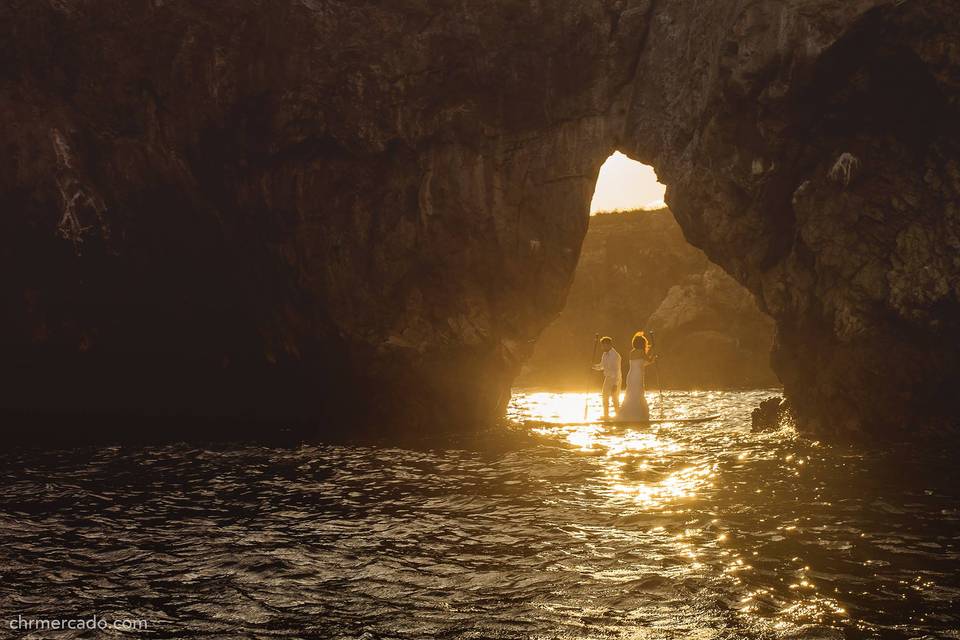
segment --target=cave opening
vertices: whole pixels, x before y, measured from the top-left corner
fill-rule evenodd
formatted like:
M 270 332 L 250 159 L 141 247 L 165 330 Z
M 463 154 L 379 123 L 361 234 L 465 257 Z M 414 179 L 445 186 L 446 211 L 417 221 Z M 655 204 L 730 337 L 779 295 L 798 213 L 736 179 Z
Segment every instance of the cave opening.
M 757 308 L 753 295 L 687 241 L 664 200 L 666 187 L 658 181 L 654 169 L 616 151 L 605 161 L 599 172 L 591 205 L 590 222 L 564 310 L 543 332 L 516 382 L 516 387 L 566 391 L 595 390 L 598 376 L 589 369 L 595 335 L 611 336 L 626 368 L 631 338 L 637 330 L 644 330 L 658 356 L 657 383 L 666 389 L 752 389 L 778 387 L 780 383 L 770 367 L 769 356 L 773 338 L 774 322 Z

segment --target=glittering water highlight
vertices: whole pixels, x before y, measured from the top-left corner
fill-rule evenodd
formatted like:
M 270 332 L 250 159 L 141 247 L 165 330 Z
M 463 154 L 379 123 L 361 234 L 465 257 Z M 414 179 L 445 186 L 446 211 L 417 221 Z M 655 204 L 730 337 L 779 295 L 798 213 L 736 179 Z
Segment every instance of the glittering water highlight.
M 16 449 L 3 452 L 0 494 L 0 617 L 99 616 L 148 619 L 152 627 L 139 638 L 683 638 L 960 637 L 960 559 L 957 552 L 960 482 L 949 453 L 833 446 L 804 439 L 789 429 L 759 435 L 749 431 L 749 410 L 770 392 L 668 392 L 663 414 L 672 417 L 719 413 L 722 419 L 702 424 L 666 423 L 638 429 L 603 425 L 525 427 L 536 439 L 503 438 L 509 446 L 451 449 L 427 443 L 419 450 L 358 445 L 93 447 L 44 451 Z M 582 421 L 585 397 L 580 394 L 517 393 L 509 412 L 514 420 Z M 599 413 L 595 397 L 587 396 L 591 419 Z

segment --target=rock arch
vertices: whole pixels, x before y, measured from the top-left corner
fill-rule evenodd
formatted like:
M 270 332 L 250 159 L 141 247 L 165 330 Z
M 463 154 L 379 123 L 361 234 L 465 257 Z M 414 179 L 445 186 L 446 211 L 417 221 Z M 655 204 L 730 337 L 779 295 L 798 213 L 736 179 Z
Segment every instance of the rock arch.
M 669 187 L 667 199 L 689 239 L 750 289 L 779 324 L 775 363 L 803 427 L 818 432 L 898 432 L 906 425 L 947 426 L 957 413 L 939 394 L 957 381 L 957 200 L 957 9 L 945 0 L 922 4 L 875 0 L 766 3 L 638 0 L 349 3 L 309 0 L 270 3 L 53 0 L 0 8 L 11 28 L 1 43 L 0 201 L 8 247 L 3 253 L 3 407 L 25 411 L 178 414 L 332 422 L 348 414 L 364 423 L 459 429 L 488 424 L 506 400 L 512 377 L 542 328 L 563 305 L 587 222 L 589 202 L 599 165 L 616 148 L 655 168 Z M 72 210 L 79 235 L 66 242 L 57 227 L 65 212 L 56 181 L 60 147 L 71 149 L 70 176 L 78 193 L 96 194 L 97 206 Z M 916 100 L 903 99 L 896 87 L 908 85 Z

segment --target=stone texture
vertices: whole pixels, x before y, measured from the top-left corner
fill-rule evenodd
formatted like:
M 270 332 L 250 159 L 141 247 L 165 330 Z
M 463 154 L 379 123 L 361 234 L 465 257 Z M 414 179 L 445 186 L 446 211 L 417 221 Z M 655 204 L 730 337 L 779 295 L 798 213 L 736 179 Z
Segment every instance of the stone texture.
M 596 386 L 598 377 L 587 368 L 595 332 L 613 337 L 616 347 L 626 356 L 633 333 L 642 327 L 654 341 L 659 367 L 652 371 L 648 386 L 654 387 L 658 381 L 667 388 L 754 388 L 780 385 L 768 362 L 773 336 L 773 321 L 758 310 L 752 295 L 687 242 L 669 210 L 598 214 L 592 217 L 566 305 L 559 318 L 546 329 L 537 342 L 535 351 L 516 382 L 520 386 L 541 386 L 582 389 Z
M 629 127 L 633 156 L 653 162 L 669 187 L 667 199 L 689 239 L 750 289 L 778 324 L 773 363 L 801 428 L 823 434 L 884 434 L 898 437 L 956 427 L 958 411 L 949 394 L 960 378 L 956 331 L 958 327 L 957 188 L 958 26 L 960 12 L 954 3 L 870 2 L 761 3 L 711 3 L 698 17 L 678 12 L 662 19 L 675 27 L 651 30 L 641 74 L 662 80 L 633 103 Z M 656 74 L 657 67 L 702 69 L 703 73 Z M 678 37 L 701 44 L 693 50 L 671 45 Z
M 853 0 L 713 1 L 601 0 L 517 3 L 512 0 L 363 2 L 223 0 L 39 0 L 0 5 L 0 147 L 2 407 L 25 411 L 320 419 L 406 427 L 466 429 L 486 424 L 504 405 L 512 378 L 542 329 L 561 310 L 586 227 L 590 196 L 600 164 L 615 148 L 656 167 L 685 236 L 750 290 L 779 326 L 774 362 L 802 429 L 899 435 L 954 425 L 958 411 L 946 401 L 958 378 L 957 140 L 959 11 L 952 1 Z
M 777 396 L 768 398 L 760 402 L 759 406 L 754 409 L 751 414 L 751 427 L 753 432 L 759 432 L 776 430 L 792 422 L 789 405 L 782 397 Z
M 433 2 L 361 3 L 315 2 L 62 0 L 4 5 L 0 73 L 0 208 L 3 212 L 3 379 L 0 406 L 31 411 L 297 418 L 403 427 L 458 429 L 487 425 L 507 400 L 512 377 L 544 325 L 562 306 L 587 222 L 584 208 L 611 144 L 610 103 L 616 87 L 629 85 L 644 25 L 626 20 L 612 33 L 618 14 L 602 2 L 568 3 L 559 11 L 537 4 Z

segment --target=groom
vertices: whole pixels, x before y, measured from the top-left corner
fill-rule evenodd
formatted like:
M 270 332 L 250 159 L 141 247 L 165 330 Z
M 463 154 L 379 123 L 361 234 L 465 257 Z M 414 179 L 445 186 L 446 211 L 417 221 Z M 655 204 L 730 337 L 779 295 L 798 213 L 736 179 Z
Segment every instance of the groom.
M 600 342 L 603 353 L 599 364 L 594 364 L 593 369 L 604 373 L 602 392 L 603 411 L 604 419 L 609 419 L 609 401 L 612 395 L 614 409 L 618 414 L 620 399 L 619 395 L 621 380 L 621 356 L 613 347 L 613 343 L 611 337 L 603 337 Z

